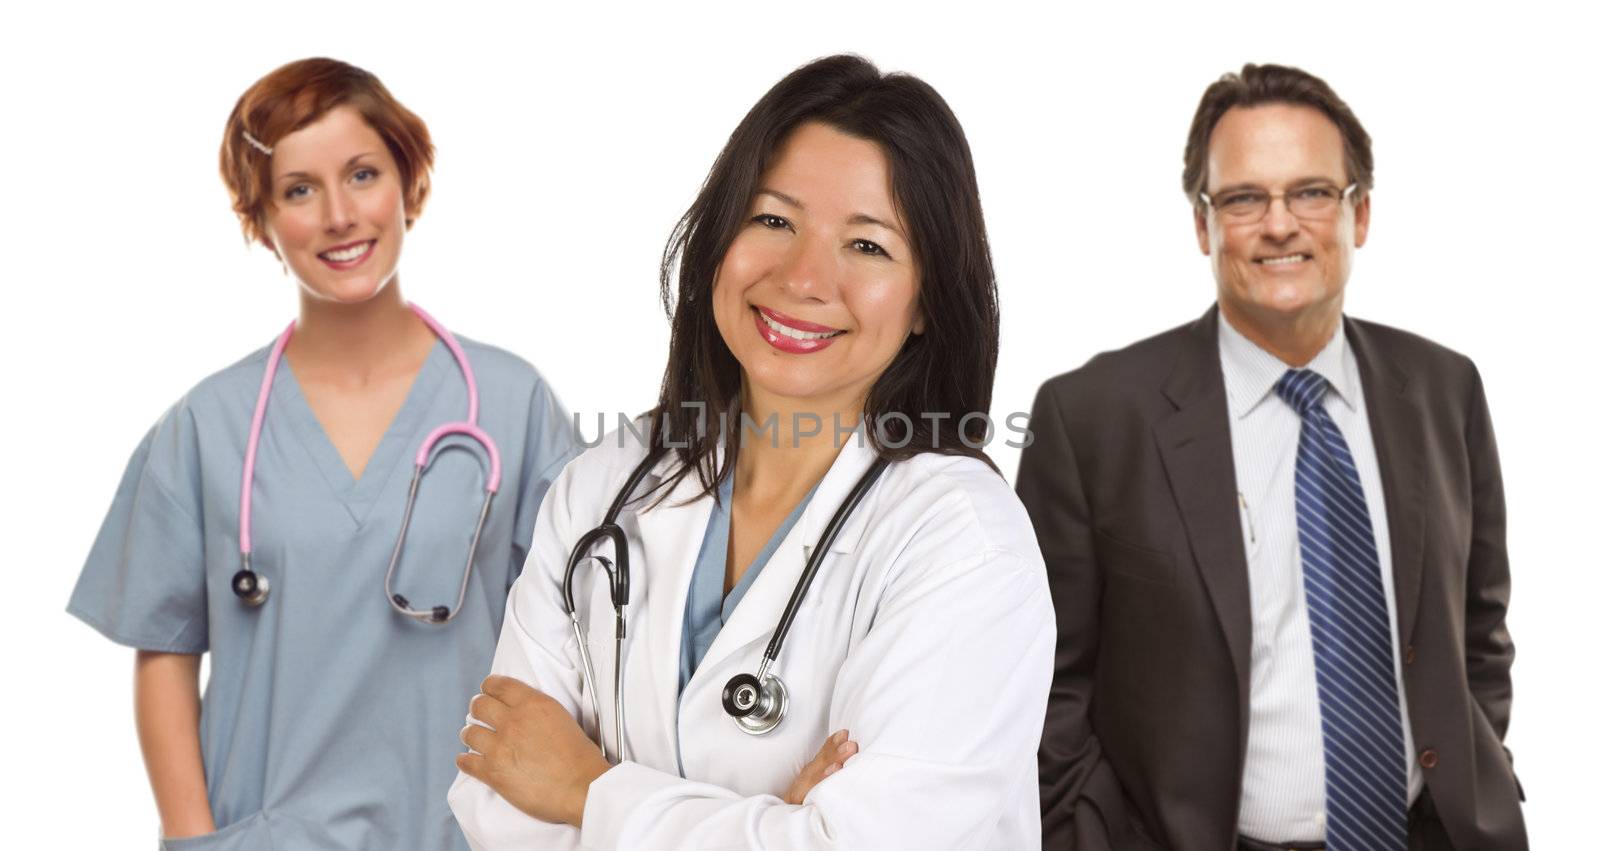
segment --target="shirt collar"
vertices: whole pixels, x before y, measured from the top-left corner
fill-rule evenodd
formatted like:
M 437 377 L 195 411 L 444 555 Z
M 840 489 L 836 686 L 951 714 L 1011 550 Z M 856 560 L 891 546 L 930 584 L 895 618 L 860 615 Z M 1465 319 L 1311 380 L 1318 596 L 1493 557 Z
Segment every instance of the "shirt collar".
M 1249 414 L 1265 399 L 1273 394 L 1272 389 L 1284 372 L 1292 368 L 1247 338 L 1235 328 L 1219 310 L 1219 352 L 1232 415 L 1240 420 Z M 1304 368 L 1316 371 L 1329 382 L 1331 393 L 1353 410 L 1359 411 L 1359 397 L 1355 360 L 1347 342 L 1342 319 L 1332 338 Z

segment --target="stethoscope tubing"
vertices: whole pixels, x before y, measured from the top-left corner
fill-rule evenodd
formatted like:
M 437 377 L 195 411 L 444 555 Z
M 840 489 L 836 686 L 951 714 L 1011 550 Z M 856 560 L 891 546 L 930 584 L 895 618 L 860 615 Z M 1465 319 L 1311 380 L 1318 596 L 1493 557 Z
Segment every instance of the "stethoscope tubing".
M 806 594 L 820 569 L 822 562 L 845 523 L 865 496 L 889 465 L 889 460 L 880 456 L 855 484 L 844 501 L 830 519 L 808 559 L 776 627 L 774 634 L 765 651 L 757 679 L 763 680 L 766 669 L 775 663 Z
M 467 420 L 442 424 L 431 431 L 418 449 L 401 526 L 384 579 L 385 598 L 397 613 L 427 623 L 444 624 L 461 612 L 466 597 L 476 553 L 495 496 L 501 483 L 502 471 L 500 452 L 492 437 L 478 425 L 479 395 L 475 374 L 468 357 L 452 333 L 418 305 L 408 304 L 409 309 L 448 347 L 462 374 L 468 394 Z M 432 462 L 434 450 L 444 437 L 462 434 L 480 445 L 490 461 L 484 498 L 475 524 L 455 604 L 424 610 L 413 609 L 405 597 L 393 591 L 392 584 L 409 530 L 422 477 Z M 252 540 L 251 533 L 252 495 L 256 459 L 274 376 L 297 325 L 292 321 L 277 338 L 268 356 L 251 423 L 241 477 L 239 531 L 241 570 L 233 577 L 234 592 L 250 606 L 261 606 L 268 594 L 268 580 L 251 569 Z
M 593 665 L 574 595 L 574 576 L 579 565 L 593 559 L 607 572 L 615 618 L 614 732 L 619 762 L 626 759 L 622 665 L 629 578 L 627 535 L 615 521 L 644 477 L 666 452 L 658 448 L 649 453 L 634 469 L 611 504 L 601 524 L 580 537 L 570 554 L 562 582 L 563 602 L 571 622 L 597 727 L 603 727 Z M 774 665 L 804 599 L 840 531 L 891 462 L 879 456 L 855 484 L 830 519 L 807 559 L 754 676 L 737 674 L 724 689 L 723 703 L 726 710 L 746 733 L 762 736 L 780 724 L 787 708 L 787 688 L 770 669 Z M 602 539 L 611 541 L 615 563 L 603 556 L 588 554 Z M 598 737 L 603 758 L 608 754 L 602 735 Z
M 598 728 L 603 725 L 598 699 L 597 680 L 574 596 L 574 579 L 577 566 L 592 559 L 606 571 L 615 616 L 614 636 L 616 665 L 614 672 L 614 738 L 617 748 L 617 763 L 628 759 L 624 726 L 625 700 L 621 661 L 626 632 L 625 608 L 629 598 L 629 553 L 627 536 L 616 521 L 631 494 L 660 457 L 660 453 L 651 453 L 635 469 L 609 508 L 600 525 L 584 534 L 574 546 L 565 569 L 562 588 L 564 606 L 571 621 L 583 668 L 584 680 Z M 602 540 L 611 541 L 615 563 L 603 556 L 588 554 Z M 609 759 L 604 734 L 598 737 L 602 757 Z
M 296 322 L 291 321 L 277 338 L 269 354 L 265 371 L 258 393 L 247 443 L 242 476 L 240 504 L 239 541 L 241 556 L 247 568 L 252 550 L 251 527 L 251 511 L 254 470 L 259 440 L 276 371 L 286 347 L 296 327 Z

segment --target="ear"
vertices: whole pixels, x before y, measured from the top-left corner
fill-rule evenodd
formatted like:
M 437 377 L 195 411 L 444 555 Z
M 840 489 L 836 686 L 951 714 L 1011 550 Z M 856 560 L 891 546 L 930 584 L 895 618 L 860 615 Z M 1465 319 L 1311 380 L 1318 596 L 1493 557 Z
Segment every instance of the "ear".
M 926 323 L 925 314 L 919 300 L 911 327 L 911 333 L 914 335 L 921 335 L 925 332 Z
M 1209 224 L 1201 206 L 1195 205 L 1192 209 L 1196 236 L 1199 248 L 1203 255 L 1210 256 Z
M 1361 199 L 1354 206 L 1354 245 L 1359 248 L 1363 246 L 1367 238 L 1370 219 L 1371 195 L 1363 193 Z

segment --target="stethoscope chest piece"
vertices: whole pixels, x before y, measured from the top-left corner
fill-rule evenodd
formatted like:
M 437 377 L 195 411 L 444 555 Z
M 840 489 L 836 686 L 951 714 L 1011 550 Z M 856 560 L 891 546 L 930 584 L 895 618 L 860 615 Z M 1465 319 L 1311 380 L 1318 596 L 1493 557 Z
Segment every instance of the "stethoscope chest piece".
M 788 700 L 786 687 L 781 678 L 773 674 L 767 674 L 764 682 L 755 675 L 742 673 L 730 678 L 723 691 L 722 703 L 725 710 L 744 732 L 754 735 L 762 735 L 776 728 L 786 715 Z
M 269 583 L 266 577 L 256 573 L 251 569 L 248 557 L 244 557 L 242 568 L 234 574 L 230 582 L 233 593 L 246 604 L 253 607 L 258 607 L 265 602 L 269 594 Z

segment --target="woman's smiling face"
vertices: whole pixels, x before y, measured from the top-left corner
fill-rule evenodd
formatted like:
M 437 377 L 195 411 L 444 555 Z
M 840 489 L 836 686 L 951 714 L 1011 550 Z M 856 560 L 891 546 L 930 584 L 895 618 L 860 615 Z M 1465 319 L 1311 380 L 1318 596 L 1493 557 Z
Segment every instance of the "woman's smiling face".
M 353 107 L 341 105 L 313 123 L 281 138 L 273 148 L 271 202 L 265 217 L 267 239 L 308 294 L 317 299 L 345 303 L 359 303 L 377 294 L 396 274 L 406 227 L 404 192 L 400 171 L 382 138 Z
M 907 229 L 899 216 L 888 161 L 877 143 L 850 136 L 824 123 L 810 122 L 796 128 L 780 147 L 760 181 L 743 225 L 719 265 L 713 293 L 715 321 L 723 340 L 741 366 L 743 385 L 752 409 L 806 411 L 820 415 L 859 411 L 876 379 L 885 371 L 910 335 L 922 332 L 923 319 L 919 304 L 919 276 Z

